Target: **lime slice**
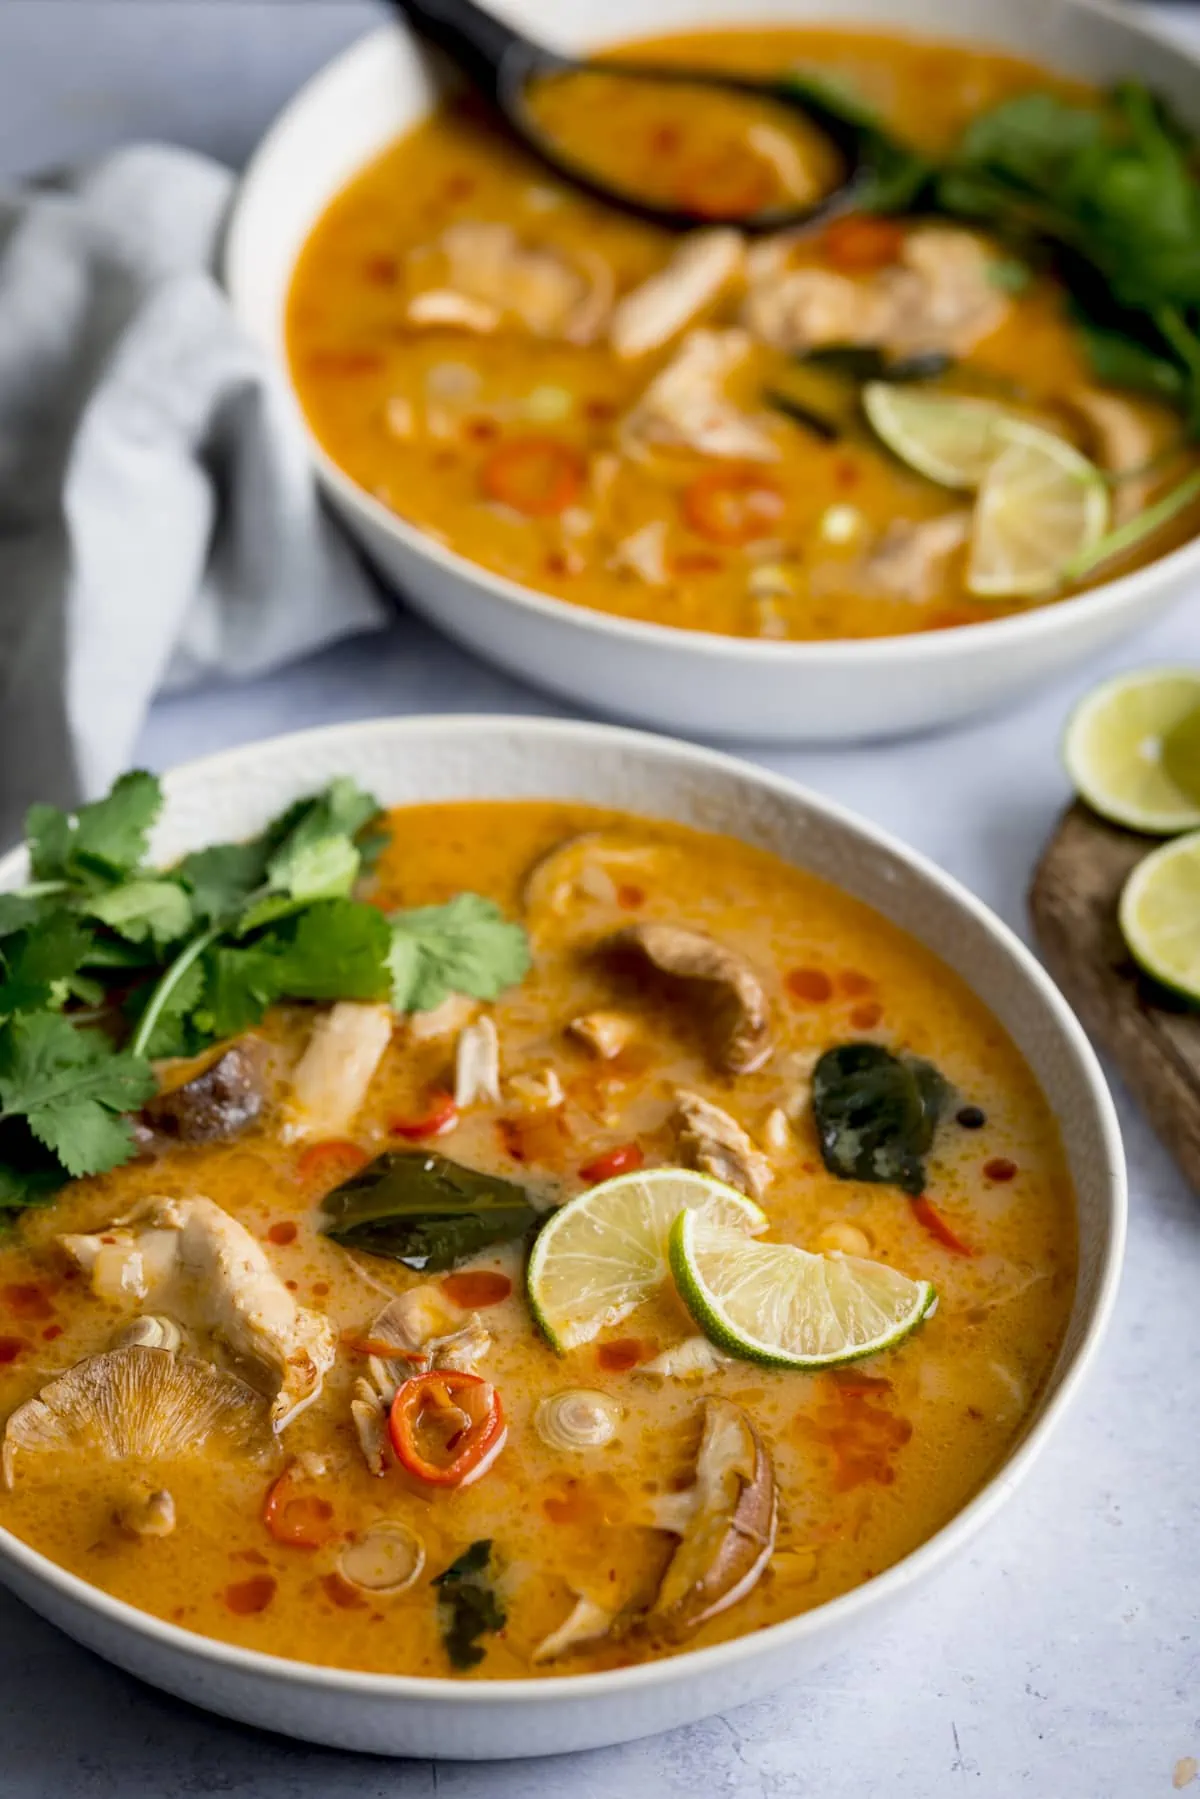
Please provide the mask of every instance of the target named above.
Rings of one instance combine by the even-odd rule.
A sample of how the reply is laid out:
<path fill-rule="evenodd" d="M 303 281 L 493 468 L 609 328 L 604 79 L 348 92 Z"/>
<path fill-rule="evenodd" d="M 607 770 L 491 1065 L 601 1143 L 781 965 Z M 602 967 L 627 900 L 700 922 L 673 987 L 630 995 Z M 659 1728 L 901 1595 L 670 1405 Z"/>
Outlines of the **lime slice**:
<path fill-rule="evenodd" d="M 1116 677 L 1098 687 L 1079 704 L 1068 723 L 1063 749 L 1067 771 L 1079 795 L 1100 815 L 1127 828 L 1151 834 L 1168 835 L 1200 828 L 1200 719 L 1200 669 L 1152 669 Z M 1189 792 L 1179 777 L 1192 767 L 1193 791 Z"/>
<path fill-rule="evenodd" d="M 1093 548 L 1106 531 L 1110 508 L 1109 491 L 1098 468 L 1054 432 L 1009 417 L 994 426 L 995 457 L 984 473 L 976 501 L 966 583 L 971 594 L 986 598 L 1031 597 L 1051 591 L 1062 582 L 1067 565 Z"/>
<path fill-rule="evenodd" d="M 533 1317 L 552 1346 L 561 1353 L 591 1340 L 602 1329 L 617 1323 L 655 1292 L 668 1278 L 666 1246 L 672 1222 L 682 1212 L 697 1209 L 739 1237 L 765 1230 L 769 1222 L 760 1208 L 738 1191 L 704 1174 L 676 1168 L 659 1168 L 618 1176 L 585 1191 L 553 1213 L 538 1235 L 527 1267 L 526 1290 Z"/>
<path fill-rule="evenodd" d="M 1006 416 L 1003 406 L 988 400 L 938 393 L 876 380 L 865 384 L 861 398 L 866 417 L 879 438 L 902 462 L 939 484 L 959 490 L 977 487 L 996 455 L 995 428 Z"/>
<path fill-rule="evenodd" d="M 1156 980 L 1193 1002 L 1200 1003 L 1200 832 L 1194 832 L 1161 846 L 1136 866 L 1126 882 L 1120 901 L 1119 921 L 1129 949 L 1140 966 Z"/>
<path fill-rule="evenodd" d="M 753 1242 L 698 1212 L 685 1212 L 676 1219 L 670 1235 L 669 1256 L 677 1287 L 690 1313 L 709 1339 L 737 1356 L 765 1365 L 810 1369 L 830 1367 L 868 1356 L 901 1342 L 932 1309 L 937 1295 L 929 1281 L 915 1281 L 886 1265 L 841 1254 L 818 1255 L 793 1246 Z"/>

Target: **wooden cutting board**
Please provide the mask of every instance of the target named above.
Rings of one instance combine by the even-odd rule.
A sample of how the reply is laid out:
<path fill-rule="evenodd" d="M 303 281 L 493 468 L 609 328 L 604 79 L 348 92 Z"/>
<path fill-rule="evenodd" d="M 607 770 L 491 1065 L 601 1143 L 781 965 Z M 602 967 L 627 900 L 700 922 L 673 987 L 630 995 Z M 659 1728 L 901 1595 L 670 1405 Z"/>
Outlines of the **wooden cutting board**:
<path fill-rule="evenodd" d="M 1064 814 L 1037 867 L 1028 899 L 1042 959 L 1095 1042 L 1110 1055 L 1194 1189 L 1200 1191 L 1200 1013 L 1179 1005 L 1137 972 L 1117 924 L 1117 904 L 1125 879 L 1135 864 L 1156 846 L 1156 841 L 1105 823 L 1078 802 Z"/>

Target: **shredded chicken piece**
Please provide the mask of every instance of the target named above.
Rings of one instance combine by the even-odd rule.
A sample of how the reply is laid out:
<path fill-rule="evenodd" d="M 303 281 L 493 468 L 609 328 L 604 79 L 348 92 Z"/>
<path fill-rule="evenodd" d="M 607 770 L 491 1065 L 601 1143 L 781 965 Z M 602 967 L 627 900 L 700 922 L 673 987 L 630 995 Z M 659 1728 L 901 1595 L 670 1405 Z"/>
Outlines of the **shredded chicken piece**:
<path fill-rule="evenodd" d="M 666 554 L 667 523 L 659 518 L 646 524 L 617 543 L 609 560 L 609 568 L 615 571 L 629 571 L 649 586 L 663 586 L 669 583 L 670 575 Z"/>
<path fill-rule="evenodd" d="M 406 1032 L 408 1040 L 415 1043 L 430 1041 L 459 1032 L 473 1019 L 479 1009 L 479 1002 L 460 994 L 452 994 L 435 1008 L 410 1015 L 406 1022 Z"/>
<path fill-rule="evenodd" d="M 480 1102 L 498 1103 L 500 1099 L 500 1068 L 498 1035 L 494 1021 L 489 1017 L 482 1017 L 462 1030 L 458 1039 L 455 1062 L 455 1103 L 461 1110 Z"/>
<path fill-rule="evenodd" d="M 332 1137 L 346 1132 L 362 1105 L 371 1081 L 389 1043 L 395 1023 L 395 1014 L 385 1005 L 341 1001 L 318 1019 L 306 1048 L 293 1073 L 286 1135 L 293 1138 Z"/>
<path fill-rule="evenodd" d="M 725 383 L 750 352 L 751 340 L 745 331 L 692 330 L 684 339 L 672 360 L 652 381 L 625 420 L 620 434 L 627 454 L 662 447 L 689 448 L 706 455 L 747 460 L 773 460 L 780 454 L 777 447 L 763 428 L 730 401 L 724 391 Z"/>
<path fill-rule="evenodd" d="M 894 520 L 885 529 L 862 563 L 861 572 L 866 585 L 891 597 L 918 602 L 928 599 L 934 590 L 946 560 L 966 543 L 970 533 L 972 515 L 965 511 L 956 511 L 923 521 Z"/>
<path fill-rule="evenodd" d="M 983 238 L 955 226 L 920 225 L 907 232 L 897 263 L 869 277 L 855 278 L 819 268 L 787 268 L 792 238 L 771 239 L 748 264 L 749 286 L 742 322 L 757 336 L 783 352 L 804 352 L 832 344 L 878 345 L 898 357 L 934 352 L 963 356 L 999 326 L 1009 310 L 1009 302 L 990 277 L 995 254 Z"/>
<path fill-rule="evenodd" d="M 720 1371 L 733 1360 L 702 1335 L 694 1335 L 661 1352 L 655 1357 L 639 1366 L 636 1371 L 639 1376 L 657 1376 L 669 1378 L 697 1380 Z"/>
<path fill-rule="evenodd" d="M 727 227 L 693 233 L 685 237 L 667 264 L 619 301 L 613 312 L 609 328 L 609 342 L 622 361 L 640 357 L 670 341 L 719 297 L 741 271 L 744 245 L 739 233 Z"/>
<path fill-rule="evenodd" d="M 601 1060 L 612 1060 L 627 1046 L 638 1032 L 637 1020 L 627 1013 L 601 1010 L 582 1015 L 570 1021 L 567 1027 L 568 1034 L 580 1041 Z"/>
<path fill-rule="evenodd" d="M 749 1136 L 732 1117 L 702 1096 L 686 1090 L 677 1090 L 676 1098 L 680 1154 L 685 1165 L 711 1175 L 737 1188 L 751 1198 L 760 1199 L 774 1177 L 770 1160 L 758 1150 Z"/>
<path fill-rule="evenodd" d="M 524 1112 L 543 1112 L 557 1109 L 564 1104 L 565 1095 L 558 1072 L 550 1066 L 535 1073 L 514 1075 L 507 1083 L 508 1092 Z"/>
<path fill-rule="evenodd" d="M 353 1425 L 367 1468 L 372 1475 L 382 1477 L 387 1468 L 387 1450 L 386 1407 L 383 1397 L 366 1379 L 359 1377 L 355 1382 L 350 1408 Z"/>
<path fill-rule="evenodd" d="M 449 289 L 429 289 L 413 297 L 406 308 L 406 319 L 412 325 L 455 328 L 478 335 L 487 335 L 499 329 L 502 314 L 495 305 Z"/>
<path fill-rule="evenodd" d="M 92 1278 L 93 1289 L 104 1297 L 151 1296 L 162 1309 L 194 1329 L 210 1331 L 270 1389 L 272 1427 L 278 1433 L 317 1397 L 337 1351 L 333 1327 L 325 1315 L 300 1307 L 274 1271 L 262 1246 L 244 1227 L 207 1197 L 182 1198 L 149 1198 L 131 1217 L 99 1234 L 61 1237 L 60 1244 Z M 120 1275 L 121 1262 L 131 1271 L 128 1279 Z"/>
<path fill-rule="evenodd" d="M 491 333 L 509 318 L 534 335 L 583 345 L 594 341 L 608 319 L 615 284 L 607 261 L 590 248 L 572 260 L 556 250 L 523 244 L 511 226 L 499 222 L 462 221 L 444 231 L 436 249 L 445 272 L 439 285 L 414 294 L 407 307 L 408 321 L 417 324 L 453 325 L 476 332 Z"/>

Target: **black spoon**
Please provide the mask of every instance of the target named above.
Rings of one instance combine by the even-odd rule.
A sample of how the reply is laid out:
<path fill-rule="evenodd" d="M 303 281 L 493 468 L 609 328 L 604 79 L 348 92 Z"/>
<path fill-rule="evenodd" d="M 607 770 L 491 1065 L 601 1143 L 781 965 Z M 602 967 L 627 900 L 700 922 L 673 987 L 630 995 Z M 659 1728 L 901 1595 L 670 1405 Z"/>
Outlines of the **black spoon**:
<path fill-rule="evenodd" d="M 845 203 L 849 191 L 865 172 L 861 131 L 814 95 L 783 81 L 726 75 L 711 70 L 570 58 L 534 42 L 470 0 L 392 0 L 420 38 L 442 51 L 497 110 L 512 132 L 545 164 L 578 188 L 638 216 L 675 230 L 726 224 L 751 232 L 767 232 L 814 222 Z M 594 71 L 635 80 L 712 88 L 754 97 L 801 115 L 831 142 L 842 164 L 841 178 L 817 202 L 803 206 L 777 206 L 725 217 L 654 203 L 604 179 L 568 155 L 539 127 L 527 102 L 533 82 L 582 71 Z"/>

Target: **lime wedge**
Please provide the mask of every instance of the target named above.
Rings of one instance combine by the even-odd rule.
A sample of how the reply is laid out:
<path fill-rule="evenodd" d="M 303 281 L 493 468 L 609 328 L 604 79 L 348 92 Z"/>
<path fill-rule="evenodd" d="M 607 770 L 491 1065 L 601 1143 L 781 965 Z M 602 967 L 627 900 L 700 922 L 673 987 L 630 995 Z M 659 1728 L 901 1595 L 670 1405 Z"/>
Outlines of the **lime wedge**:
<path fill-rule="evenodd" d="M 1200 1004 L 1200 832 L 1194 832 L 1163 845 L 1140 862 L 1128 877 L 1119 904 L 1119 922 L 1127 944 L 1136 961 L 1151 977 L 1190 1001 Z"/>
<path fill-rule="evenodd" d="M 697 1324 L 714 1343 L 738 1356 L 764 1365 L 809 1369 L 825 1368 L 856 1360 L 894 1346 L 915 1329 L 936 1303 L 935 1290 L 929 1281 L 915 1281 L 886 1265 L 841 1254 L 818 1255 L 790 1245 L 756 1243 L 695 1211 L 682 1213 L 672 1227 L 669 1245 L 670 1265 L 680 1294 Z"/>
<path fill-rule="evenodd" d="M 1155 835 L 1169 835 L 1200 828 L 1200 669 L 1153 669 L 1122 675 L 1099 686 L 1078 705 L 1067 726 L 1062 750 L 1068 773 L 1079 795 L 1100 815 L 1126 828 Z M 1190 775 L 1192 792 L 1180 778 Z"/>
<path fill-rule="evenodd" d="M 684 1211 L 699 1210 L 737 1238 L 767 1229 L 768 1221 L 761 1209 L 739 1192 L 704 1174 L 676 1168 L 659 1168 L 618 1176 L 582 1193 L 553 1213 L 538 1235 L 527 1266 L 526 1291 L 532 1314 L 549 1343 L 560 1353 L 592 1340 L 600 1330 L 619 1322 L 668 1280 L 666 1245 L 673 1220 Z"/>
<path fill-rule="evenodd" d="M 1109 491 L 1098 468 L 1063 439 L 1041 427 L 1008 417 L 994 425 L 995 456 L 983 475 L 976 501 L 966 583 L 971 594 L 986 598 L 1032 597 L 1051 591 L 1062 582 L 1067 565 L 1094 547 L 1106 531 L 1110 508 Z"/>
<path fill-rule="evenodd" d="M 996 402 L 876 381 L 865 384 L 861 394 L 866 417 L 879 438 L 901 461 L 933 481 L 957 490 L 977 487 L 996 455 L 995 430 L 1007 414 Z"/>

